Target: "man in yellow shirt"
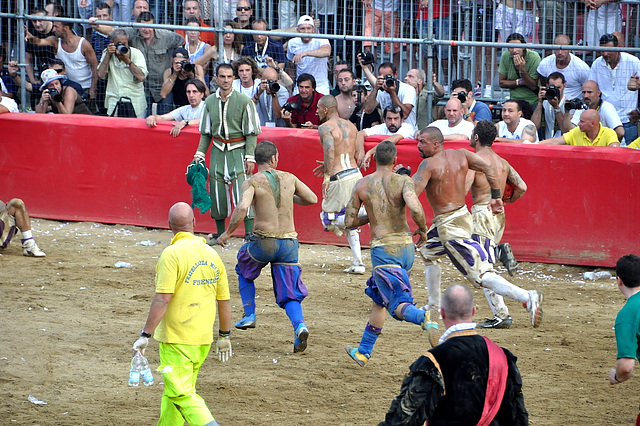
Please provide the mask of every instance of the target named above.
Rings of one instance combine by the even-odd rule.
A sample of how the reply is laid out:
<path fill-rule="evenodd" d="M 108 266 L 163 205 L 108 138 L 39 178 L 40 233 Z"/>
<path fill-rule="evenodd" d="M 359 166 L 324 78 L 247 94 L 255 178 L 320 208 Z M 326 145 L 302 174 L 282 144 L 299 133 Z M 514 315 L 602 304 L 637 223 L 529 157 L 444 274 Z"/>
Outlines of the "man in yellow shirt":
<path fill-rule="evenodd" d="M 133 346 L 134 350 L 144 351 L 152 334 L 159 343 L 160 366 L 164 379 L 164 391 L 161 404 L 160 425 L 182 425 L 185 421 L 192 425 L 218 425 L 203 399 L 196 392 L 196 382 L 199 370 L 208 355 L 213 339 L 213 329 L 217 308 L 219 320 L 219 337 L 216 343 L 216 353 L 220 361 L 226 362 L 232 354 L 230 338 L 230 296 L 224 264 L 214 249 L 206 244 L 206 240 L 193 235 L 195 224 L 193 211 L 187 203 L 180 202 L 173 205 L 169 212 L 169 223 L 174 235 L 170 245 L 164 249 L 156 267 L 156 291 L 144 329 Z"/>
<path fill-rule="evenodd" d="M 598 110 L 587 110 L 582 113 L 577 127 L 558 137 L 544 140 L 539 143 L 542 144 L 586 146 L 607 146 L 620 147 L 617 135 L 614 130 L 601 125 Z"/>

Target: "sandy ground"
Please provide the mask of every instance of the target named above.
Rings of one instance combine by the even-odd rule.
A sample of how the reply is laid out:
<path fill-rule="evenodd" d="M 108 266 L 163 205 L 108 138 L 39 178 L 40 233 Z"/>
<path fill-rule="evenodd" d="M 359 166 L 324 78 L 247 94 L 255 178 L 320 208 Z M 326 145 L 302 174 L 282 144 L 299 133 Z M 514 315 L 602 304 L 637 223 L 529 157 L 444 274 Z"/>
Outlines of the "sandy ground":
<path fill-rule="evenodd" d="M 132 345 L 144 323 L 154 291 L 154 270 L 157 258 L 172 236 L 169 231 L 127 226 L 33 220 L 34 236 L 48 257 L 41 259 L 23 257 L 19 242 L 13 241 L 0 258 L 0 295 L 2 302 L 0 361 L 0 424 L 74 425 L 79 424 L 149 425 L 157 422 L 163 377 L 157 372 L 155 386 L 131 388 L 126 386 Z M 231 332 L 235 355 L 224 365 L 211 356 L 200 372 L 198 388 L 219 423 L 229 425 L 292 425 L 323 424 L 374 425 L 382 420 L 410 364 L 428 348 L 425 334 L 417 326 L 388 318 L 369 364 L 360 369 L 344 352 L 345 344 L 357 345 L 369 314 L 370 301 L 363 292 L 367 276 L 346 275 L 341 271 L 348 266 L 348 249 L 322 245 L 303 245 L 300 252 L 304 280 L 311 293 L 303 304 L 310 334 L 308 351 L 293 355 L 293 332 L 284 312 L 275 305 L 268 270 L 257 281 L 258 328 Z M 545 290 L 544 320 L 540 328 L 531 328 L 527 312 L 516 302 L 508 302 L 515 323 L 510 330 L 484 330 L 480 331 L 517 355 L 523 378 L 525 398 L 532 425 L 609 425 L 632 424 L 637 410 L 638 378 L 616 387 L 609 386 L 606 374 L 615 361 L 614 317 L 624 302 L 614 280 L 584 281 L 581 274 L 591 268 L 522 263 L 514 282 L 525 287 Z M 234 322 L 243 316 L 233 267 L 240 240 L 232 239 L 228 248 L 219 250 L 229 272 Z M 426 303 L 421 263 L 417 261 L 413 276 L 416 301 Z M 462 281 L 461 275 L 445 262 L 443 285 Z M 491 314 L 482 293 L 476 290 L 479 321 Z M 158 365 L 157 342 L 153 341 L 146 353 L 153 367 Z M 27 401 L 30 394 L 48 404 L 39 406 Z M 117 261 L 131 262 L 132 268 L 115 268 Z"/>

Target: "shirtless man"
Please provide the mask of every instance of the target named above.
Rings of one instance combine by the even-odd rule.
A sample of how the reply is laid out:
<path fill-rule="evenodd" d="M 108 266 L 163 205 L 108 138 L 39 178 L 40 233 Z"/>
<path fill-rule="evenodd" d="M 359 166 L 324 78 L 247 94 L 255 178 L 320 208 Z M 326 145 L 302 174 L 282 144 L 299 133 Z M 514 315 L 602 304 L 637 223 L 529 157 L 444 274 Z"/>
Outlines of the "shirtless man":
<path fill-rule="evenodd" d="M 244 219 L 250 206 L 255 210 L 254 235 L 240 249 L 237 256 L 236 272 L 238 273 L 239 291 L 243 303 L 244 317 L 234 326 L 239 329 L 255 328 L 256 323 L 255 308 L 255 280 L 266 265 L 271 262 L 272 280 L 277 304 L 284 309 L 292 324 L 295 333 L 294 342 L 294 352 L 301 352 L 306 349 L 309 332 L 305 324 L 301 304 L 302 300 L 309 294 L 301 278 L 301 268 L 298 262 L 298 242 L 293 219 L 293 203 L 301 205 L 311 205 L 317 203 L 317 196 L 293 174 L 276 170 L 279 158 L 276 145 L 269 141 L 263 141 L 256 146 L 255 155 L 258 172 L 242 184 L 242 199 L 233 212 L 227 230 L 218 237 L 217 242 L 224 247 L 226 242 Z"/>
<path fill-rule="evenodd" d="M 416 233 L 420 236 L 417 246 L 422 246 L 426 242 L 427 231 L 424 212 L 416 194 L 413 182 L 408 176 L 396 174 L 393 170 L 397 159 L 397 149 L 392 141 L 384 141 L 377 145 L 375 156 L 377 171 L 361 179 L 356 185 L 346 210 L 345 223 L 348 227 L 361 226 L 370 222 L 371 234 L 371 256 L 373 268 L 372 275 L 367 282 L 366 294 L 373 300 L 371 314 L 358 347 L 346 346 L 346 350 L 352 359 L 362 367 L 368 362 L 375 343 L 381 332 L 386 317 L 385 308 L 393 318 L 417 324 L 429 331 L 429 318 L 424 319 L 427 312 L 418 309 L 413 303 L 412 290 L 408 274 L 413 265 L 415 250 L 406 216 L 405 207 L 409 209 L 412 218 L 418 226 Z M 358 213 L 363 203 L 368 217 L 359 217 Z"/>
<path fill-rule="evenodd" d="M 496 215 L 503 212 L 499 177 L 493 166 L 477 155 L 465 149 L 451 150 L 444 150 L 442 133 L 436 128 L 428 127 L 418 132 L 418 149 L 422 157 L 430 159 L 422 161 L 413 178 L 418 195 L 424 190 L 434 213 L 433 224 L 429 230 L 427 244 L 420 249 L 426 265 L 425 274 L 429 296 L 429 305 L 425 308 L 440 311 L 440 288 L 441 270 L 438 262 L 440 257 L 447 255 L 458 269 L 474 285 L 492 290 L 497 294 L 517 300 L 525 305 L 530 314 L 532 326 L 537 327 L 542 319 L 542 293 L 535 290 L 527 291 L 512 284 L 502 277 L 494 273 L 486 252 L 480 244 L 472 239 L 472 218 L 465 204 L 466 189 L 465 182 L 469 169 L 484 173 L 489 184 L 491 197 L 487 207 Z"/>
<path fill-rule="evenodd" d="M 510 246 L 507 242 L 499 244 L 505 228 L 505 212 L 494 215 L 488 210 L 487 205 L 491 198 L 491 189 L 485 173 L 470 171 L 467 175 L 467 183 L 471 190 L 473 205 L 471 210 L 473 225 L 473 231 L 472 238 L 484 248 L 488 255 L 489 262 L 494 264 L 498 259 L 504 264 L 510 275 L 514 274 L 517 265 Z M 526 184 L 514 168 L 505 160 L 493 151 L 492 146 L 497 133 L 495 126 L 489 121 L 485 120 L 477 124 L 471 137 L 470 146 L 475 149 L 477 155 L 492 165 L 498 176 L 499 186 L 505 203 L 512 203 L 519 199 L 527 190 Z M 484 292 L 494 317 L 478 325 L 484 328 L 510 328 L 512 319 L 504 302 L 503 297 L 484 287 Z M 508 183 L 513 190 L 511 194 L 505 194 L 505 188 Z"/>
<path fill-rule="evenodd" d="M 354 74 L 350 69 L 346 68 L 337 72 L 336 77 L 337 86 L 340 92 L 335 97 L 337 104 L 337 110 L 340 117 L 344 119 L 349 120 L 353 113 L 356 107 L 356 104 L 353 98 L 352 93 L 356 85 L 356 79 Z"/>
<path fill-rule="evenodd" d="M 364 155 L 364 146 L 359 146 L 357 142 L 357 129 L 350 121 L 340 118 L 337 111 L 337 102 L 333 96 L 329 95 L 321 98 L 318 103 L 318 115 L 323 124 L 319 126 L 318 130 L 324 154 L 324 179 L 322 188 L 323 196 L 321 219 L 325 230 L 333 232 L 340 237 L 345 232 L 353 256 L 352 265 L 343 271 L 347 273 L 365 274 L 365 267 L 362 261 L 361 249 L 358 228 L 351 229 L 345 228 L 344 219 L 344 212 L 356 182 L 363 177 L 357 166 L 358 162 Z"/>
<path fill-rule="evenodd" d="M 45 257 L 46 255 L 36 244 L 32 234 L 30 223 L 30 219 L 26 209 L 25 203 L 20 198 L 14 198 L 6 204 L 0 200 L 0 251 L 8 245 L 18 229 L 21 233 L 22 239 L 23 255 L 33 257 Z"/>

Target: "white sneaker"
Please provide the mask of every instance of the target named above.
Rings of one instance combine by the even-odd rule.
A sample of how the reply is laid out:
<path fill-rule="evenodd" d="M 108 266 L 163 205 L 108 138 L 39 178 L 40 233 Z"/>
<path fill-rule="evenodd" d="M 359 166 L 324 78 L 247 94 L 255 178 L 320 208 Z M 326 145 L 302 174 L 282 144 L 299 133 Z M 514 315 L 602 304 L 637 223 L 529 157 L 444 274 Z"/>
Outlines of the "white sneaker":
<path fill-rule="evenodd" d="M 353 264 L 348 268 L 343 271 L 346 273 L 358 274 L 363 275 L 365 272 L 365 266 L 362 264 Z"/>
<path fill-rule="evenodd" d="M 23 242 L 22 247 L 23 245 L 23 255 L 31 257 L 45 257 L 46 255 L 36 244 L 34 239 L 31 238 Z"/>
<path fill-rule="evenodd" d="M 530 314 L 531 318 L 531 323 L 533 327 L 538 327 L 542 319 L 543 314 L 541 305 L 543 300 L 543 295 L 542 291 L 531 290 L 529 293 L 529 302 L 527 308 Z"/>

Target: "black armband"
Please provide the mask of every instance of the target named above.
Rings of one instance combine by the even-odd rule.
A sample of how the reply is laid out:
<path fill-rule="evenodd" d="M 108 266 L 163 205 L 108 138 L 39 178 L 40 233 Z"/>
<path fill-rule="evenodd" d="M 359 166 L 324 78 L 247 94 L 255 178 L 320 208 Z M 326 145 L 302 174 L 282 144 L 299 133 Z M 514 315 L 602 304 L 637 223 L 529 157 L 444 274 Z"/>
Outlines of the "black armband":
<path fill-rule="evenodd" d="M 227 338 L 230 337 L 230 331 L 225 331 L 219 330 L 219 337 L 223 338 Z"/>
<path fill-rule="evenodd" d="M 500 199 L 501 197 L 501 193 L 499 189 L 491 189 L 491 198 L 494 199 Z"/>

